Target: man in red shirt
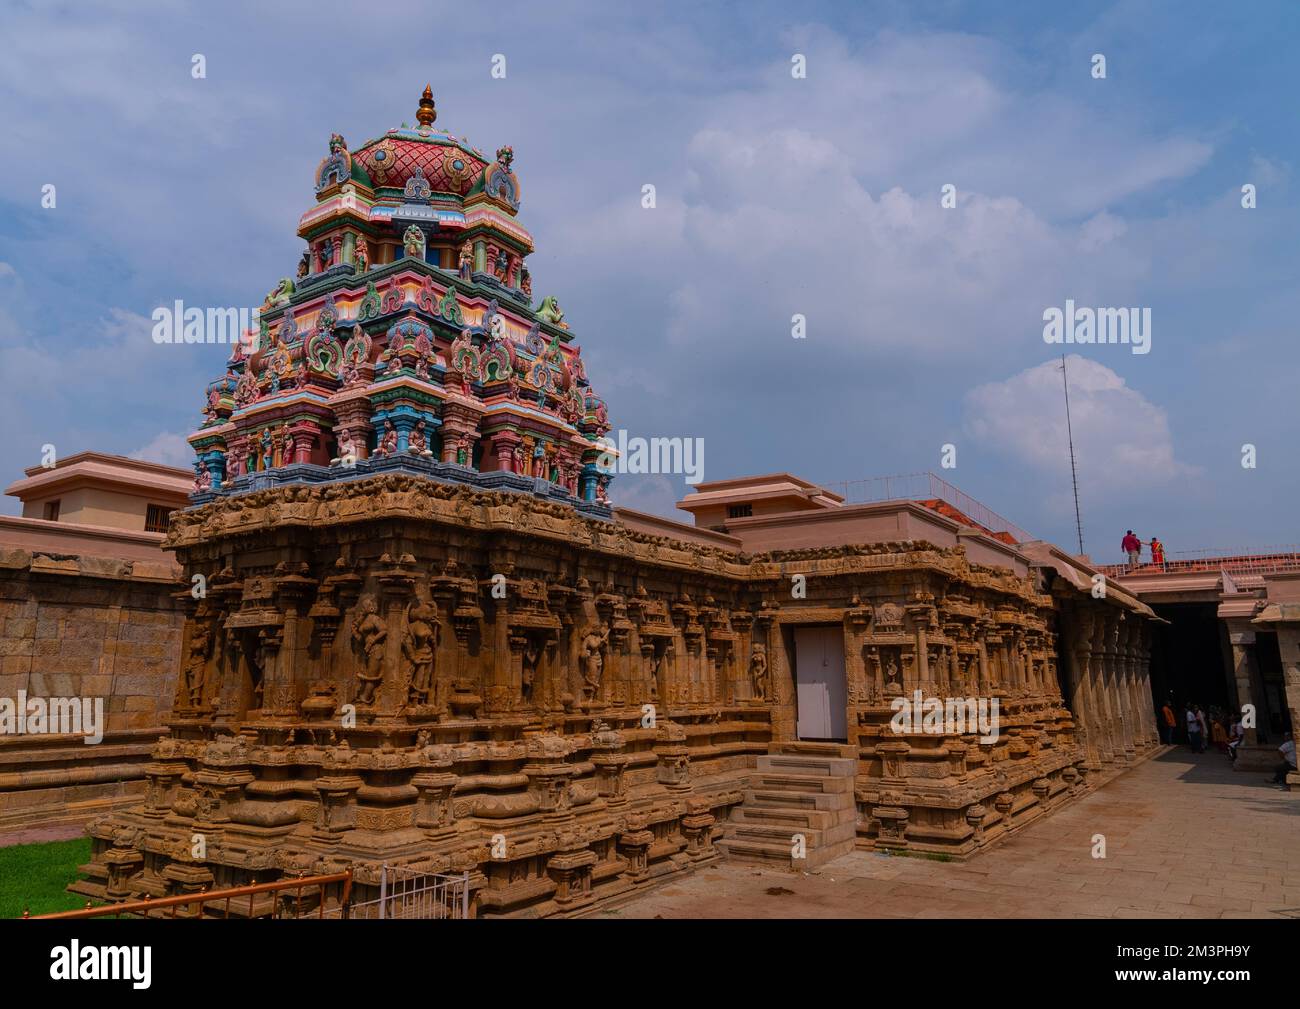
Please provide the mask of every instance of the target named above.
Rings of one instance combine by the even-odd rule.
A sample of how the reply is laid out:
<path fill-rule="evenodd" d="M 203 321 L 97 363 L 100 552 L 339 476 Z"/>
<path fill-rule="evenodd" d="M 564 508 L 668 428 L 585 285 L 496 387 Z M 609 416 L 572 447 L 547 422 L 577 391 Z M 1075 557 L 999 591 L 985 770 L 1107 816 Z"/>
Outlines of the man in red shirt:
<path fill-rule="evenodd" d="M 1140 553 L 1142 544 L 1139 538 L 1135 536 L 1132 530 L 1128 530 L 1126 535 L 1122 541 L 1122 549 L 1127 554 L 1130 566 L 1136 566 L 1139 562 Z"/>

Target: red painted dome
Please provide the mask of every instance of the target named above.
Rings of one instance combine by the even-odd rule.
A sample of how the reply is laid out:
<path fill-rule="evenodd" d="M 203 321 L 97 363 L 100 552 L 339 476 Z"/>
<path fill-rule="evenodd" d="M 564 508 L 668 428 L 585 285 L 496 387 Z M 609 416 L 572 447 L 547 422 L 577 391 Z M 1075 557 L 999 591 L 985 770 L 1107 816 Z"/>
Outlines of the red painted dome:
<path fill-rule="evenodd" d="M 361 164 L 376 188 L 402 188 L 420 168 L 433 191 L 465 196 L 486 169 L 485 160 L 449 134 L 430 127 L 415 129 L 404 128 L 391 130 L 384 136 L 368 142 L 352 154 L 353 159 Z"/>

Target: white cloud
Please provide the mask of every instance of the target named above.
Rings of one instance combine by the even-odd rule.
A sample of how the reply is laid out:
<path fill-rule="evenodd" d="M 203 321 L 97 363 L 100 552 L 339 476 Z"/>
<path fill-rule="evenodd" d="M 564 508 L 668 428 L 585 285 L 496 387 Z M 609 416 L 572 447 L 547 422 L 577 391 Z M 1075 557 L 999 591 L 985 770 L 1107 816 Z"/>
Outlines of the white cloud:
<path fill-rule="evenodd" d="M 1084 252 L 1094 252 L 1122 237 L 1127 231 L 1127 225 L 1124 220 L 1112 214 L 1103 211 L 1084 222 L 1080 229 L 1079 246 Z"/>
<path fill-rule="evenodd" d="M 171 432 L 160 432 L 149 443 L 138 449 L 129 453 L 131 458 L 154 462 L 187 469 L 193 465 L 195 458 L 194 451 L 182 434 Z"/>
<path fill-rule="evenodd" d="M 1119 489 L 1130 492 L 1197 475 L 1200 471 L 1177 460 L 1166 413 L 1102 363 L 1073 354 L 1067 358 L 1072 429 L 1082 497 L 1096 498 Z M 978 386 L 965 395 L 963 427 L 980 452 L 1003 455 L 1041 474 L 1068 477 L 1070 467 L 1061 364 L 1053 359 L 1003 380 Z"/>
<path fill-rule="evenodd" d="M 792 314 L 807 316 L 810 342 L 853 358 L 884 350 L 895 360 L 987 360 L 992 352 L 1032 353 L 1044 308 L 1068 297 L 1094 304 L 1148 304 L 1153 250 L 1130 239 L 1127 219 L 1109 205 L 1195 172 L 1212 151 L 1196 137 L 1165 137 L 1070 98 L 1018 91 L 1006 83 L 1006 53 L 993 43 L 944 34 L 910 38 L 884 33 L 858 53 L 825 32 L 812 30 L 807 49 L 813 69 L 808 80 L 791 83 L 787 67 L 751 88 L 701 98 L 690 110 L 698 126 L 683 136 L 684 184 L 659 186 L 660 210 L 636 211 L 625 193 L 564 224 L 561 241 L 566 248 L 601 248 L 599 260 L 579 259 L 574 282 L 587 286 L 625 288 L 627 263 L 636 263 L 638 287 L 660 292 L 661 329 L 676 350 L 750 353 L 788 337 Z M 958 188 L 956 209 L 940 206 L 940 187 L 949 182 Z M 636 171 L 661 180 L 668 166 L 648 165 Z M 1086 156 L 1079 154 L 1078 136 L 1090 137 Z"/>

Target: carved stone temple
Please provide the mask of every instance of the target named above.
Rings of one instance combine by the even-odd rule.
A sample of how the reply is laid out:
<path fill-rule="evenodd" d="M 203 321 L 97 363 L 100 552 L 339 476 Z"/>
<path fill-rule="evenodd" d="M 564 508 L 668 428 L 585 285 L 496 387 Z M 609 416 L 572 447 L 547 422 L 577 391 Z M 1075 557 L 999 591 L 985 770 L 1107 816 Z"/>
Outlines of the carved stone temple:
<path fill-rule="evenodd" d="M 936 502 L 899 500 L 857 505 L 787 474 L 703 485 L 683 503 L 695 526 L 610 508 L 606 413 L 554 296 L 534 304 L 526 260 L 534 245 L 517 218 L 521 191 L 509 147 L 490 158 L 441 129 L 427 88 L 412 128 L 397 128 L 352 150 L 336 135 L 315 175 L 316 204 L 301 217 L 302 263 L 267 296 L 256 337 L 235 348 L 225 375 L 206 389 L 206 420 L 190 440 L 197 453 L 194 506 L 174 515 L 167 543 L 185 572 L 187 611 L 170 732 L 153 747 L 144 801 L 91 823 L 93 857 L 75 891 L 99 898 L 172 895 L 353 866 L 363 889 L 381 864 L 470 872 L 477 915 L 573 915 L 723 857 L 766 859 L 800 869 L 855 847 L 969 857 L 1158 747 L 1148 674 L 1150 610 L 1118 584 L 1098 594 L 1091 566 L 1046 543 L 1017 540 Z M 997 733 L 945 723 L 896 728 L 897 700 L 916 697 L 997 700 Z"/>

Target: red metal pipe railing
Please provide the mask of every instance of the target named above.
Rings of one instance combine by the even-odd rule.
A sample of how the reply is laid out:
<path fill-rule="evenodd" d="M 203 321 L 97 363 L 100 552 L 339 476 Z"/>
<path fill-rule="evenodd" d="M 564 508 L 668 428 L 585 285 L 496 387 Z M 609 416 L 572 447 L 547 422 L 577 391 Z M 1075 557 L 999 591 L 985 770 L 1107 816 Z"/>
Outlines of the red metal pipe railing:
<path fill-rule="evenodd" d="M 264 883 L 171 897 L 108 904 L 76 910 L 38 915 L 34 915 L 24 912 L 23 919 L 83 919 L 130 914 L 145 914 L 157 910 L 170 909 L 172 918 L 176 917 L 176 909 L 183 906 L 202 905 L 218 901 L 224 901 L 223 915 L 229 917 L 231 899 L 245 896 L 249 898 L 248 917 L 254 917 L 254 897 L 259 894 L 295 890 L 297 902 L 301 903 L 303 888 L 319 886 L 321 898 L 317 917 L 325 917 L 325 887 L 335 883 L 343 883 L 339 907 L 345 916 L 351 899 L 352 873 L 350 869 L 339 873 L 297 877 Z"/>

